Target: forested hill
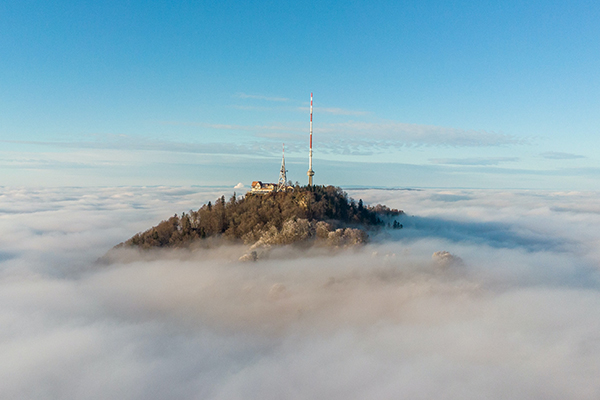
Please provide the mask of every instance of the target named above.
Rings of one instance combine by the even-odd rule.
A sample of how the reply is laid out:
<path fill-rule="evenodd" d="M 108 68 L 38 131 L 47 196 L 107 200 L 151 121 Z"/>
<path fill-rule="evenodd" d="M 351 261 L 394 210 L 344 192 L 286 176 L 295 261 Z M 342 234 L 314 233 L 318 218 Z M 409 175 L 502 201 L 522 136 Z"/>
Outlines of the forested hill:
<path fill-rule="evenodd" d="M 247 244 L 254 245 L 288 244 L 320 239 L 330 244 L 337 245 L 362 243 L 367 239 L 366 228 L 384 225 L 384 220 L 398 216 L 404 212 L 381 205 L 365 206 L 361 200 L 354 202 L 342 189 L 331 186 L 296 186 L 294 191 L 263 194 L 248 193 L 242 198 L 236 198 L 235 194 L 228 200 L 223 196 L 213 204 L 209 202 L 196 211 L 175 215 L 144 232 L 138 234 L 116 247 L 138 247 L 144 249 L 156 247 L 187 247 L 193 243 L 212 237 L 218 237 L 232 241 L 242 241 Z M 394 220 L 394 227 L 400 225 Z"/>

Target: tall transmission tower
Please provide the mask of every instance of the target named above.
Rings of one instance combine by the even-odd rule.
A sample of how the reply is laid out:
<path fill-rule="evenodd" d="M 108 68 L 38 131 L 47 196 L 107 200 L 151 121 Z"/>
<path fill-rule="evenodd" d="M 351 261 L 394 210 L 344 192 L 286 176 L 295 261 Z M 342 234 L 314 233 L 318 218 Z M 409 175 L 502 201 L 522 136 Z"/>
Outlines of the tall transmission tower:
<path fill-rule="evenodd" d="M 282 146 L 282 163 L 279 177 L 278 186 L 278 191 L 286 191 L 287 189 L 287 174 L 286 176 L 287 171 L 285 165 L 285 157 L 284 150 L 285 152 L 284 143 Z"/>
<path fill-rule="evenodd" d="M 314 172 L 312 168 L 312 157 L 313 153 L 312 146 L 313 122 L 313 94 L 311 91 L 310 110 L 310 133 L 309 150 L 309 168 L 307 173 L 309 181 L 308 180 L 308 185 L 311 186 L 313 185 L 313 177 L 315 173 Z"/>

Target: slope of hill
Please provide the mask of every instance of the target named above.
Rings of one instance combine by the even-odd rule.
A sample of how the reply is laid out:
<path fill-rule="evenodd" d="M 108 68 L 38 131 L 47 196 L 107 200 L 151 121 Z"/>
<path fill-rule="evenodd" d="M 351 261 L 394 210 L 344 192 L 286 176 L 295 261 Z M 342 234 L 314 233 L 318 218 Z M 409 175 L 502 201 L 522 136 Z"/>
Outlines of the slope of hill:
<path fill-rule="evenodd" d="M 237 198 L 235 194 L 227 201 L 223 195 L 213 204 L 209 202 L 196 211 L 174 216 L 116 246 L 146 249 L 161 247 L 179 248 L 188 247 L 210 238 L 218 238 L 234 242 L 242 242 L 254 248 L 282 244 L 309 244 L 320 243 L 336 246 L 354 245 L 364 243 L 368 238 L 367 230 L 385 225 L 385 221 L 400 215 L 402 211 L 389 208 L 383 205 L 365 206 L 361 200 L 355 202 L 342 189 L 331 186 L 296 186 L 294 191 L 263 194 L 248 193 L 242 198 Z M 399 227 L 398 222 L 394 220 L 393 227 Z"/>

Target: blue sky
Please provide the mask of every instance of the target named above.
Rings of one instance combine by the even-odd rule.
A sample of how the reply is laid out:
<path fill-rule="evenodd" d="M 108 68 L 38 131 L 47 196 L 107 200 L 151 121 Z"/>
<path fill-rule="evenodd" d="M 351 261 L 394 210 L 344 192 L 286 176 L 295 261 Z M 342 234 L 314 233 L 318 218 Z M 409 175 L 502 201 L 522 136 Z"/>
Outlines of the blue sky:
<path fill-rule="evenodd" d="M 50 186 L 125 185 L 247 185 L 253 180 L 277 181 L 281 144 L 285 142 L 290 180 L 306 182 L 309 96 L 314 91 L 315 183 L 348 186 L 516 188 L 540 188 L 574 190 L 600 190 L 599 134 L 600 84 L 600 3 L 589 1 L 472 2 L 402 1 L 235 2 L 231 1 L 167 2 L 163 1 L 43 2 L 4 0 L 0 6 L 0 185 Z"/>

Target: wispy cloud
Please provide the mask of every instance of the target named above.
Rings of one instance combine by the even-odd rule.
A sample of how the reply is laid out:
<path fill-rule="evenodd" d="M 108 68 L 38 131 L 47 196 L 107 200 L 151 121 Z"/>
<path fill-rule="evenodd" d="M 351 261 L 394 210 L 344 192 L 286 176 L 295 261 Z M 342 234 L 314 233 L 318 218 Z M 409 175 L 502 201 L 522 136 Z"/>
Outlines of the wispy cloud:
<path fill-rule="evenodd" d="M 102 162 L 92 161 L 82 162 L 70 161 L 62 160 L 46 159 L 39 157 L 37 158 L 4 158 L 0 161 L 0 165 L 2 168 L 17 169 L 30 169 L 34 170 L 41 169 L 47 170 L 48 169 L 82 169 L 111 166 L 115 164 L 106 161 Z"/>
<path fill-rule="evenodd" d="M 476 157 L 474 158 L 446 158 L 430 159 L 429 161 L 434 164 L 459 165 L 474 165 L 478 166 L 495 165 L 506 162 L 514 162 L 519 161 L 519 157 Z"/>
<path fill-rule="evenodd" d="M 243 105 L 239 105 L 235 104 L 237 105 L 231 105 L 230 107 L 238 110 L 253 111 L 272 111 L 276 108 L 275 107 L 257 106 Z"/>
<path fill-rule="evenodd" d="M 250 131 L 256 129 L 256 127 L 243 125 L 229 124 L 225 124 L 207 123 L 191 121 L 156 121 L 156 123 L 161 125 L 182 126 L 188 126 L 204 128 L 216 129 L 231 130 L 246 131 Z"/>
<path fill-rule="evenodd" d="M 185 153 L 210 154 L 227 154 L 250 155 L 264 156 L 269 155 L 279 147 L 271 142 L 250 141 L 242 143 L 193 143 L 141 140 L 132 136 L 123 136 L 120 140 L 108 141 L 88 141 L 56 142 L 32 141 L 3 141 L 9 143 L 15 143 L 60 148 L 85 149 L 111 149 L 118 150 L 151 151 Z"/>
<path fill-rule="evenodd" d="M 99 135 L 92 140 L 63 141 L 59 142 L 41 141 L 0 141 L 6 143 L 13 143 L 60 148 L 87 149 L 112 149 L 126 151 L 146 151 L 224 155 L 241 155 L 253 157 L 267 157 L 279 154 L 281 141 L 284 141 L 291 154 L 306 151 L 308 128 L 304 123 L 296 122 L 259 125 L 246 125 L 189 121 L 154 121 L 162 125 L 198 127 L 208 133 L 212 130 L 233 132 L 214 135 L 220 141 L 200 142 L 155 140 L 129 135 Z M 522 144 L 526 141 L 513 136 L 491 132 L 402 123 L 394 121 L 378 122 L 347 121 L 339 123 L 320 123 L 314 133 L 315 148 L 322 157 L 341 155 L 367 157 L 379 154 L 390 154 L 404 148 L 411 148 L 420 146 L 439 147 L 471 147 L 502 146 Z M 510 157 L 490 158 L 436 159 L 429 160 L 435 164 L 490 166 L 518 160 Z M 245 132 L 251 133 L 243 135 L 243 140 L 239 140 Z M 27 169 L 26 163 L 20 163 Z"/>
<path fill-rule="evenodd" d="M 539 154 L 543 157 L 547 159 L 560 160 L 567 160 L 576 159 L 587 158 L 585 157 L 586 156 L 569 153 L 563 152 L 546 152 Z"/>
<path fill-rule="evenodd" d="M 371 114 L 369 112 L 363 111 L 358 111 L 339 108 L 316 108 L 316 111 L 323 112 L 330 114 L 338 115 L 355 116 L 359 116 Z"/>
<path fill-rule="evenodd" d="M 277 102 L 286 102 L 290 100 L 289 98 L 277 97 L 275 97 L 260 95 L 247 94 L 242 92 L 239 92 L 235 94 L 234 93 L 233 97 L 243 99 L 252 99 L 268 101 Z"/>
<path fill-rule="evenodd" d="M 398 122 L 371 122 L 349 121 L 348 122 L 324 124 L 320 129 L 326 133 L 333 134 L 358 135 L 362 136 L 367 140 L 388 140 L 403 146 L 432 146 L 465 147 L 502 146 L 506 145 L 523 144 L 527 142 L 515 136 L 481 130 L 465 130 L 461 129 L 428 125 L 411 124 Z"/>
<path fill-rule="evenodd" d="M 371 113 L 366 111 L 350 110 L 341 108 L 331 107 L 313 107 L 313 111 L 315 114 L 319 113 L 323 113 L 335 115 L 348 116 L 361 116 L 370 115 Z M 310 109 L 307 107 L 298 107 L 298 110 L 304 113 L 308 113 Z"/>
<path fill-rule="evenodd" d="M 470 130 L 428 125 L 411 124 L 393 121 L 378 122 L 347 121 L 338 123 L 319 123 L 314 129 L 315 137 L 320 137 L 320 145 L 324 148 L 331 148 L 345 145 L 351 147 L 355 150 L 358 143 L 362 146 L 377 149 L 424 146 L 455 147 L 482 147 L 516 145 L 528 144 L 527 140 L 510 135 L 482 130 Z M 265 137 L 264 131 L 274 131 L 269 137 L 280 135 L 291 137 L 289 133 L 307 133 L 307 128 L 305 124 L 297 123 L 265 125 L 253 125 L 217 124 L 212 123 L 177 121 L 160 121 L 159 124 L 170 125 L 197 126 L 203 128 L 255 132 L 258 137 Z M 298 140 L 304 140 L 299 135 Z"/>
<path fill-rule="evenodd" d="M 293 133 L 283 132 L 279 132 L 278 132 L 257 133 L 256 136 L 260 138 L 272 139 L 283 140 L 298 141 L 304 139 L 305 139 L 305 137 L 297 133 Z"/>
<path fill-rule="evenodd" d="M 189 121 L 157 121 L 157 123 L 162 125 L 183 126 L 191 126 L 210 129 L 228 130 L 237 131 L 258 132 L 267 130 L 270 131 L 297 131 L 295 132 L 303 131 L 303 129 L 295 125 L 286 125 L 282 124 L 272 125 L 246 125 L 226 124 L 208 123 Z"/>

